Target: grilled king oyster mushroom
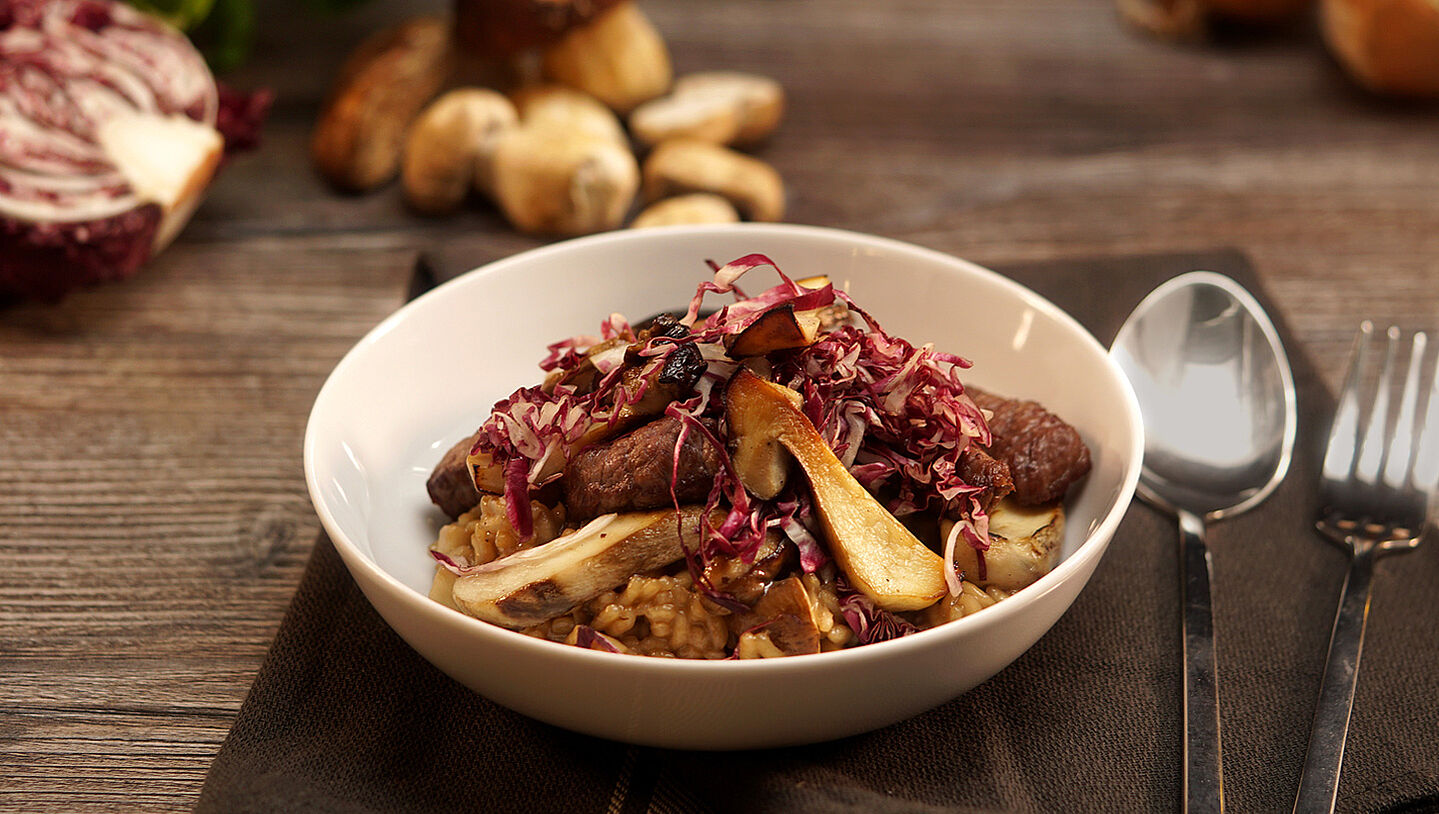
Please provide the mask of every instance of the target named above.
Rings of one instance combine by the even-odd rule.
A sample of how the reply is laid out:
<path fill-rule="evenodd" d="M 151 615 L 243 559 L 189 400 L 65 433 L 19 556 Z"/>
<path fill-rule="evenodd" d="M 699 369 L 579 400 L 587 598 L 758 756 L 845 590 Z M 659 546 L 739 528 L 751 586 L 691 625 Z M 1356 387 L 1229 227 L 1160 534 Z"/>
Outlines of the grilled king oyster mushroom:
<path fill-rule="evenodd" d="M 1064 521 L 1063 504 L 1056 502 L 1037 507 L 1024 505 L 1011 498 L 1006 498 L 989 512 L 989 548 L 981 554 L 961 540 L 955 547 L 955 563 L 969 581 L 979 586 L 1013 591 L 1025 588 L 1052 570 L 1058 558 L 1063 537 Z M 941 535 L 948 536 L 954 522 L 947 519 L 941 522 Z"/>
<path fill-rule="evenodd" d="M 603 515 L 578 530 L 546 543 L 470 569 L 455 581 L 452 596 L 455 606 L 469 615 L 510 629 L 520 629 L 551 619 L 624 582 L 633 574 L 667 566 L 683 557 L 686 549 L 699 545 L 702 507 L 685 507 L 678 514 L 672 509 Z M 723 521 L 723 514 L 717 511 L 710 521 L 716 525 Z"/>
<path fill-rule="evenodd" d="M 728 421 L 737 443 L 762 450 L 775 441 L 790 453 L 807 476 L 818 515 L 834 557 L 852 584 L 880 607 L 892 611 L 917 610 L 931 605 L 946 592 L 943 559 L 929 550 L 849 473 L 807 418 L 794 404 L 791 390 L 765 380 L 743 368 L 732 377 L 727 392 Z M 738 468 L 742 483 L 747 470 Z"/>

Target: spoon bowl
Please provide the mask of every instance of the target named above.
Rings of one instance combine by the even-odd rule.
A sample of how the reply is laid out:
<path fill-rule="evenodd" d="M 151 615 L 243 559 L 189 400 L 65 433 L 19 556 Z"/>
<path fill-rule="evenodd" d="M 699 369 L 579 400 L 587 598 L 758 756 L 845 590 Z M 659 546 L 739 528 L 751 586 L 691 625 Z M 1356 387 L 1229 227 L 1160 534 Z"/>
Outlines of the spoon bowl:
<path fill-rule="evenodd" d="M 1204 538 L 1204 523 L 1235 515 L 1254 507 L 1272 493 L 1288 471 L 1297 429 L 1296 395 L 1287 358 L 1273 324 L 1253 296 L 1228 277 L 1210 272 L 1193 272 L 1175 278 L 1158 287 L 1139 304 L 1116 336 L 1110 354 L 1129 379 L 1139 403 L 1145 428 L 1144 457 L 1138 489 L 1141 498 L 1177 516 L 1180 529 L 1184 658 L 1184 713 L 1186 736 L 1184 758 L 1185 812 L 1223 811 L 1223 798 L 1217 677 L 1210 592 L 1211 564 Z"/>
<path fill-rule="evenodd" d="M 1296 403 L 1292 375 L 1275 328 L 1254 297 L 1229 278 L 1210 272 L 1196 272 L 1176 277 L 1157 288 L 1135 310 L 1114 341 L 1112 354 L 1134 387 L 1145 421 L 1145 457 L 1139 490 L 1142 498 L 1173 513 L 1181 507 L 1213 520 L 1242 513 L 1268 497 L 1287 473 L 1296 433 Z"/>

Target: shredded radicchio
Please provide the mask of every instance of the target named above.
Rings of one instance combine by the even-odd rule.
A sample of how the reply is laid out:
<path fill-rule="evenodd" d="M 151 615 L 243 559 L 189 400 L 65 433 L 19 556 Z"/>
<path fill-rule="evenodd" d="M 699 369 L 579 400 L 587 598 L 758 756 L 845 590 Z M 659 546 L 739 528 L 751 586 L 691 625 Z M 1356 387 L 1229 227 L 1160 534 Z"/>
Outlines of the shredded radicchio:
<path fill-rule="evenodd" d="M 577 625 L 575 629 L 576 639 L 575 644 L 581 648 L 601 650 L 606 652 L 617 653 L 621 652 L 609 639 L 588 625 Z"/>
<path fill-rule="evenodd" d="M 714 279 L 699 286 L 681 323 L 693 326 L 701 310 L 703 298 L 706 293 L 734 293 L 738 301 L 724 307 L 707 318 L 700 329 L 696 331 L 698 342 L 714 342 L 725 336 L 736 335 L 752 324 L 766 312 L 778 306 L 789 305 L 797 311 L 817 309 L 833 304 L 837 295 L 831 283 L 815 288 L 804 287 L 787 277 L 771 259 L 761 254 L 751 254 L 730 263 L 716 270 Z M 782 280 L 781 284 L 752 297 L 746 297 L 735 284 L 739 277 L 750 270 L 765 266 L 773 268 Z"/>
<path fill-rule="evenodd" d="M 898 638 L 918 632 L 918 627 L 891 612 L 878 607 L 867 596 L 851 587 L 841 578 L 838 583 L 839 591 L 840 609 L 848 625 L 862 644 L 866 644 Z"/>
<path fill-rule="evenodd" d="M 872 492 L 886 488 L 893 493 L 886 506 L 896 517 L 948 505 L 981 489 L 962 481 L 957 472 L 958 461 L 972 439 L 987 446 L 991 439 L 984 415 L 964 390 L 956 371 L 970 367 L 968 360 L 886 334 L 872 318 L 860 311 L 868 323 L 869 331 L 846 325 L 826 334 L 809 347 L 782 360 L 776 367 L 776 379 L 803 395 L 803 409 L 839 458 L 849 465 L 851 473 Z"/>
<path fill-rule="evenodd" d="M 643 341 L 623 317 L 614 313 L 600 327 L 600 336 L 577 336 L 551 344 L 540 367 L 550 373 L 550 387 L 523 388 L 496 405 L 471 453 L 486 456 L 503 469 L 507 515 L 523 540 L 533 534 L 528 496 L 562 474 L 569 459 L 596 427 L 611 425 L 644 397 L 648 376 L 625 377 L 626 367 L 655 372 L 678 347 L 697 347 L 706 368 L 689 396 L 666 406 L 665 413 L 682 421 L 682 430 L 674 451 L 677 472 L 680 452 L 691 433 L 703 433 L 718 451 L 722 463 L 703 514 L 700 545 L 686 554 L 696 587 L 722 607 L 739 604 L 709 583 L 705 567 L 721 555 L 752 562 L 771 531 L 781 533 L 799 549 L 802 570 L 810 574 L 829 560 L 818 534 L 810 499 L 806 491 L 792 488 L 774 500 L 762 501 L 747 494 L 726 454 L 724 405 L 715 397 L 740 365 L 725 353 L 722 340 L 741 332 L 774 307 L 790 306 L 797 312 L 834 307 L 859 315 L 860 322 L 835 326 L 807 348 L 770 354 L 775 380 L 802 394 L 802 410 L 853 476 L 898 516 L 936 510 L 959 519 L 946 544 L 946 583 L 953 594 L 960 590 L 952 552 L 959 537 L 980 552 L 988 548 L 988 520 L 975 497 L 982 489 L 960 479 L 958 463 L 969 443 L 991 443 L 985 416 L 966 392 L 958 374 L 971 365 L 966 359 L 887 334 L 876 320 L 830 284 L 809 288 L 790 279 L 765 255 L 751 254 L 716 269 L 712 280 L 700 283 L 681 323 L 693 331 L 682 339 L 661 335 Z M 844 611 L 865 642 L 912 633 L 913 626 L 853 592 Z M 736 283 L 746 272 L 759 267 L 773 267 L 782 283 L 753 296 L 746 296 Z M 732 294 L 736 300 L 700 321 L 705 294 Z M 562 382 L 588 364 L 595 380 L 583 392 Z M 717 509 L 725 513 L 717 525 L 710 519 Z"/>
<path fill-rule="evenodd" d="M 970 497 L 970 515 L 957 520 L 946 537 L 943 557 L 945 564 L 945 580 L 951 595 L 956 596 L 960 593 L 962 587 L 960 577 L 956 570 L 955 549 L 960 536 L 978 553 L 978 579 L 984 580 L 986 576 L 986 561 L 983 553 L 990 548 L 988 532 L 989 518 L 976 498 Z"/>

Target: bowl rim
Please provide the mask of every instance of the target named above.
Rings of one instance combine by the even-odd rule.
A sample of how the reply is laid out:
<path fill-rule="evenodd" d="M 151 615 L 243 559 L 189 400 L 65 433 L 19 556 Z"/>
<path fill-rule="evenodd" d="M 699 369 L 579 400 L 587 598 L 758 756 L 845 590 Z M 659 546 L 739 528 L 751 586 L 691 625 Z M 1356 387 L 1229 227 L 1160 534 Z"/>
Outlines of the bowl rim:
<path fill-rule="evenodd" d="M 346 564 L 363 588 L 367 582 L 384 588 L 410 610 L 426 618 L 426 624 L 456 624 L 484 640 L 497 637 L 494 644 L 532 651 L 536 658 L 576 659 L 575 666 L 639 669 L 661 675 L 707 674 L 720 669 L 726 674 L 838 667 L 870 659 L 898 657 L 906 652 L 928 649 L 977 628 L 1001 625 L 1059 587 L 1101 557 L 1133 499 L 1140 473 L 1143 450 L 1143 428 L 1138 403 L 1130 383 L 1098 339 L 1072 316 L 1052 302 L 1014 280 L 963 258 L 900 240 L 837 228 L 784 224 L 739 223 L 733 224 L 687 225 L 616 231 L 559 241 L 502 257 L 452 278 L 397 308 L 357 341 L 337 363 L 317 393 L 307 420 L 303 444 L 303 467 L 310 499 L 325 531 Z M 510 267 L 607 244 L 718 233 L 800 237 L 852 243 L 947 266 L 988 279 L 1076 333 L 1082 343 L 1101 356 L 1121 391 L 1120 411 L 1129 426 L 1131 455 L 1121 463 L 1123 476 L 1117 496 L 1072 554 L 1030 586 L 979 614 L 973 614 L 908 636 L 835 651 L 772 659 L 722 660 L 644 658 L 577 647 L 522 634 L 469 616 L 436 602 L 389 573 L 344 534 L 323 496 L 316 470 L 319 414 L 332 388 L 358 364 L 366 351 L 427 303 L 484 276 L 501 273 Z"/>

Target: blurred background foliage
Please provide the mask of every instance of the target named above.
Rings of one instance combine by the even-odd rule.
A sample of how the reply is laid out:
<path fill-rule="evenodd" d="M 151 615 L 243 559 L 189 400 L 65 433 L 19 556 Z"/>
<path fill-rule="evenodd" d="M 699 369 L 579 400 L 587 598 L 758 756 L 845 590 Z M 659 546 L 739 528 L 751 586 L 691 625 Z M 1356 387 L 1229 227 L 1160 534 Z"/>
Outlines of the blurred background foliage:
<path fill-rule="evenodd" d="M 223 74 L 240 66 L 249 58 L 253 44 L 257 20 L 254 0 L 127 0 L 131 5 L 160 17 L 187 34 L 206 59 L 215 74 Z M 362 5 L 368 0 L 303 0 L 303 5 L 320 14 L 339 14 Z"/>

